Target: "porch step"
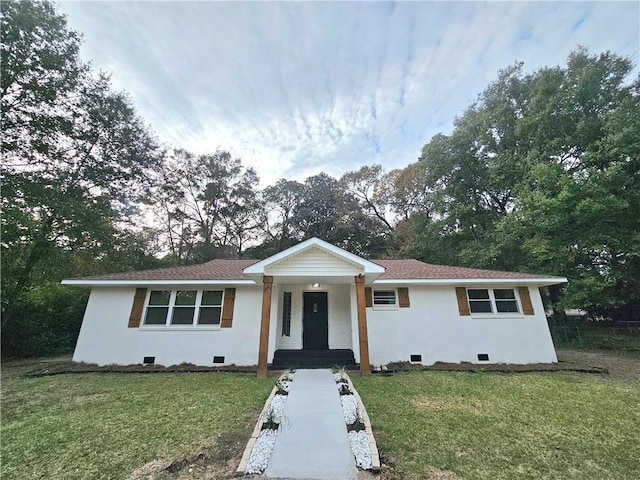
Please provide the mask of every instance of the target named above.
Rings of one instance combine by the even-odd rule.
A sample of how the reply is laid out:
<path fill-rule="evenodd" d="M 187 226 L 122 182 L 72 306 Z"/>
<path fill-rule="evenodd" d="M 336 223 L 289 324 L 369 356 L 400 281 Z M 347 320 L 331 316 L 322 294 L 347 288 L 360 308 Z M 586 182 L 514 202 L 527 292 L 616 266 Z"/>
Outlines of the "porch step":
<path fill-rule="evenodd" d="M 330 350 L 326 349 L 320 350 L 306 350 L 276 350 L 271 368 L 275 369 L 294 368 L 300 367 L 309 368 L 329 368 L 334 366 L 338 366 L 348 368 L 357 368 L 353 351 L 349 349 L 336 349 Z"/>

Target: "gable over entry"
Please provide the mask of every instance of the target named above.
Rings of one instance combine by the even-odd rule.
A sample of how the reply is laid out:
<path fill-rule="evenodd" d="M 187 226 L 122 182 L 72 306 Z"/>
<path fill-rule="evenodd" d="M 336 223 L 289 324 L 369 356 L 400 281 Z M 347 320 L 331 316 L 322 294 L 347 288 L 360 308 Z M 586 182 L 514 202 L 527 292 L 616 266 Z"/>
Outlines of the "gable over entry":
<path fill-rule="evenodd" d="M 244 273 L 257 283 L 263 285 L 260 340 L 258 360 L 258 376 L 266 376 L 267 367 L 273 284 L 280 285 L 355 285 L 356 291 L 359 354 L 362 373 L 370 373 L 366 319 L 366 305 L 364 284 L 372 282 L 385 272 L 385 268 L 352 254 L 335 246 L 316 238 L 308 240 L 244 269 Z"/>

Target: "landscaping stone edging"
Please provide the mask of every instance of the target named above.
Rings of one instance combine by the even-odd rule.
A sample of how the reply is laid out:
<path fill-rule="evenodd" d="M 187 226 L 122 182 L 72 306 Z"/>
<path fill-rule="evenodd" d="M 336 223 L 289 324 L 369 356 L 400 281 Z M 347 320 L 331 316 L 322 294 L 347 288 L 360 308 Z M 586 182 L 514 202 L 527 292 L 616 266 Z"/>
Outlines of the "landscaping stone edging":
<path fill-rule="evenodd" d="M 348 374 L 345 374 L 342 378 L 346 379 L 357 403 L 358 409 L 365 426 L 365 432 L 371 453 L 371 470 L 375 471 L 379 471 L 381 467 L 379 453 L 377 445 L 372 429 L 370 420 L 366 409 Z"/>

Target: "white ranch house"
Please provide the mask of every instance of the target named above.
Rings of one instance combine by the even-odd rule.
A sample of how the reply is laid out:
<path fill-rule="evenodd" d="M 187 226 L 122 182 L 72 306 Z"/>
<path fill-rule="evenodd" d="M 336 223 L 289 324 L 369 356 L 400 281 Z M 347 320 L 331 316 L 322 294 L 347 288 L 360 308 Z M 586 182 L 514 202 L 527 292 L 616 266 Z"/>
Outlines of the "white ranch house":
<path fill-rule="evenodd" d="M 304 362 L 359 363 L 362 373 L 368 373 L 371 367 L 398 361 L 411 361 L 428 365 L 436 362 L 511 363 L 517 364 L 557 362 L 540 294 L 539 287 L 567 282 L 565 278 L 427 264 L 416 260 L 367 260 L 314 237 L 262 261 L 252 260 L 214 260 L 204 264 L 64 280 L 64 284 L 92 288 L 73 359 L 77 362 L 120 365 L 150 363 L 169 366 L 177 364 L 258 366 L 258 375 L 265 375 L 269 365 L 280 367 L 310 364 Z"/>

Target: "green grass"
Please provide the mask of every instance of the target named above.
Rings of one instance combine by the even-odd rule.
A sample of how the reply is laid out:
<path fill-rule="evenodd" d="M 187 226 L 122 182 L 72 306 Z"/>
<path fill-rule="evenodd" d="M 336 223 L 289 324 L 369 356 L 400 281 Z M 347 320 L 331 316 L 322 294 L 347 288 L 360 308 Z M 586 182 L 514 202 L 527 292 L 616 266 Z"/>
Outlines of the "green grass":
<path fill-rule="evenodd" d="M 423 371 L 411 371 L 390 377 L 353 375 L 353 381 L 367 408 L 383 460 L 392 465 L 387 478 L 419 479 L 436 478 L 494 479 L 640 479 L 640 389 L 638 385 L 614 382 L 606 378 L 593 375 L 564 372 L 531 374 L 500 374 Z"/>
<path fill-rule="evenodd" d="M 176 461 L 205 449 L 215 447 L 217 438 L 245 434 L 247 424 L 262 407 L 275 379 L 257 379 L 254 375 L 219 373 L 188 373 L 160 374 L 103 374 L 61 375 L 38 378 L 4 378 L 2 385 L 2 464 L 0 472 L 3 479 L 114 479 L 127 478 L 133 470 L 152 460 L 161 459 Z"/>
<path fill-rule="evenodd" d="M 622 352 L 640 352 L 640 334 L 630 335 L 619 334 L 617 335 L 611 334 L 606 331 L 602 331 L 594 330 L 592 331 L 584 329 L 581 333 L 580 341 L 575 340 L 570 344 L 572 348 L 578 348 L 604 350 Z"/>

